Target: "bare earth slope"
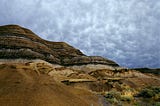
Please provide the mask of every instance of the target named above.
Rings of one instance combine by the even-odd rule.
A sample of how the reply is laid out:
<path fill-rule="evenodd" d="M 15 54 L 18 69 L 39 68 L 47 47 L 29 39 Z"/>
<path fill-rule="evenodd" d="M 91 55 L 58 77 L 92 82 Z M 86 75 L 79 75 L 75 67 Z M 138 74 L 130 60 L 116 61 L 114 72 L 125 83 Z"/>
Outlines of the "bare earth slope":
<path fill-rule="evenodd" d="M 83 90 L 79 90 L 65 85 L 60 83 L 56 82 L 53 77 L 48 76 L 48 75 L 41 72 L 37 72 L 34 68 L 23 63 L 19 63 L 15 64 L 11 63 L 0 64 L 0 105 L 3 106 L 89 106 L 91 105 L 98 106 L 98 99 L 95 95 L 90 93 L 90 92 Z"/>
<path fill-rule="evenodd" d="M 64 106 L 107 106 L 111 106 L 110 105 L 103 96 L 108 92 L 113 90 L 121 93 L 122 97 L 131 97 L 136 94 L 139 90 L 144 88 L 148 86 L 160 86 L 160 81 L 159 77 L 151 74 L 146 74 L 139 72 L 135 70 L 119 68 L 117 69 L 113 67 L 112 68 L 105 65 L 96 65 L 90 64 L 86 65 L 68 66 L 63 66 L 55 64 L 51 64 L 42 60 L 12 60 L 0 60 L 0 102 L 1 106 L 29 106 L 27 105 L 34 106 Z M 133 105 L 132 103 L 127 105 L 122 105 L 124 106 Z"/>

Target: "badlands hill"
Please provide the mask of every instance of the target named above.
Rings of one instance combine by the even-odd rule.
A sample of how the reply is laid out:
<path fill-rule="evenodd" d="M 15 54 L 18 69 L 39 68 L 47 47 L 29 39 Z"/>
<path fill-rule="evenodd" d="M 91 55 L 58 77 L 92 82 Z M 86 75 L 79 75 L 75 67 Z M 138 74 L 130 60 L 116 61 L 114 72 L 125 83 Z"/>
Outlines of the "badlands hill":
<path fill-rule="evenodd" d="M 77 49 L 63 42 L 52 42 L 44 40 L 29 30 L 16 25 L 7 25 L 5 26 L 0 26 L 0 105 L 3 106 L 70 106 L 133 106 L 138 105 L 143 106 L 148 105 L 146 106 L 154 105 L 158 104 L 160 100 L 160 79 L 158 74 L 146 73 L 138 69 L 130 69 L 121 67 L 113 61 L 102 57 L 96 56 L 87 56 Z M 146 98 L 143 101 L 143 97 L 148 97 Z"/>
<path fill-rule="evenodd" d="M 54 63 L 63 65 L 67 65 L 86 64 L 92 63 L 97 64 L 105 64 L 109 65 L 118 66 L 118 64 L 108 59 L 103 58 L 99 56 L 87 56 L 83 54 L 80 50 L 76 49 L 64 42 L 52 42 L 44 40 L 39 37 L 31 31 L 25 28 L 15 25 L 8 25 L 4 26 L 0 26 L 0 58 L 4 58 L 5 59 L 9 58 L 9 59 L 13 58 L 14 59 L 18 58 L 29 59 L 40 59 L 45 60 L 51 63 Z"/>

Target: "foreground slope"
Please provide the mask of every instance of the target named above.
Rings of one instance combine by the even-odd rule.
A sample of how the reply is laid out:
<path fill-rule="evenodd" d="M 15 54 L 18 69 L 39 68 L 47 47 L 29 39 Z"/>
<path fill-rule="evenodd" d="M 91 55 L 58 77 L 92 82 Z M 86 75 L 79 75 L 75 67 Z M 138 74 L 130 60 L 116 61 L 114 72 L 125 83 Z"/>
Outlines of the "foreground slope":
<path fill-rule="evenodd" d="M 6 59 L 0 59 L 0 104 L 6 106 L 6 105 L 13 106 L 22 106 L 27 105 L 34 106 L 36 105 L 41 106 L 45 105 L 46 106 L 93 106 L 110 106 L 113 102 L 109 103 L 105 98 L 108 93 L 112 92 L 121 96 L 117 96 L 120 97 L 119 104 L 116 102 L 115 106 L 119 105 L 123 103 L 123 106 L 130 106 L 134 105 L 135 101 L 139 100 L 139 98 L 134 99 L 134 95 L 136 95 L 143 89 L 149 86 L 155 86 L 160 87 L 160 81 L 159 77 L 153 74 L 148 74 L 139 72 L 135 70 L 120 68 L 116 68 L 98 64 L 97 65 L 93 64 L 82 65 L 66 66 L 59 65 L 55 64 L 51 64 L 42 60 Z M 128 101 L 127 97 L 133 101 L 126 104 L 125 100 Z M 146 105 L 148 102 L 144 104 L 143 101 L 141 105 Z M 114 99 L 114 94 L 112 98 Z"/>
<path fill-rule="evenodd" d="M 29 63 L 5 63 L 0 65 L 0 105 L 3 106 L 54 106 L 89 106 L 91 105 L 98 106 L 98 99 L 95 95 L 90 93 L 90 92 L 83 90 L 79 90 L 65 85 L 55 81 L 53 77 L 49 76 L 43 72 L 41 72 L 37 70 L 34 65 L 39 64 L 38 62 L 34 63 L 35 62 L 31 62 Z M 45 63 L 41 62 L 39 63 L 42 64 L 46 64 L 45 66 L 51 69 L 53 68 Z M 33 65 L 28 65 L 31 64 Z"/>

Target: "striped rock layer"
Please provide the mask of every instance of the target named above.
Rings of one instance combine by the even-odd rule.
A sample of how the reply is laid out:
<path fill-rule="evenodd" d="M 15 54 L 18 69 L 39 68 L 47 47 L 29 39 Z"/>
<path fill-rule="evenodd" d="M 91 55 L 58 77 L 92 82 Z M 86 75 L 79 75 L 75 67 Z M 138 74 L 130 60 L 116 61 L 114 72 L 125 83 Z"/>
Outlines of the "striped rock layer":
<path fill-rule="evenodd" d="M 87 56 L 77 49 L 64 42 L 53 42 L 45 40 L 41 38 L 34 33 L 30 30 L 17 25 L 7 25 L 3 26 L 0 26 L 0 59 L 19 59 L 17 58 L 24 59 L 41 59 L 51 63 L 63 65 L 74 65 L 93 64 L 102 64 L 114 66 L 118 66 L 118 64 L 111 60 L 98 56 Z"/>

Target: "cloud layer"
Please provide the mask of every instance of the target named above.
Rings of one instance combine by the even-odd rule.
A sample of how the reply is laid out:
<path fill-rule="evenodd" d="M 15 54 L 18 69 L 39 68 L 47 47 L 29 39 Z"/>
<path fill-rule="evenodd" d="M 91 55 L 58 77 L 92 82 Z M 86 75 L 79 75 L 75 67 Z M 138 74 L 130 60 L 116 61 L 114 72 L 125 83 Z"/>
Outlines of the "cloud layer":
<path fill-rule="evenodd" d="M 99 55 L 114 60 L 123 66 L 130 67 L 160 67 L 160 20 L 160 1 L 156 0 L 92 0 L 27 0 L 26 2 L 23 0 L 0 0 L 0 25 L 9 24 L 18 24 L 28 28 L 32 30 L 43 38 L 48 40 L 57 41 L 64 41 L 78 48 L 83 52 L 88 55 Z"/>

